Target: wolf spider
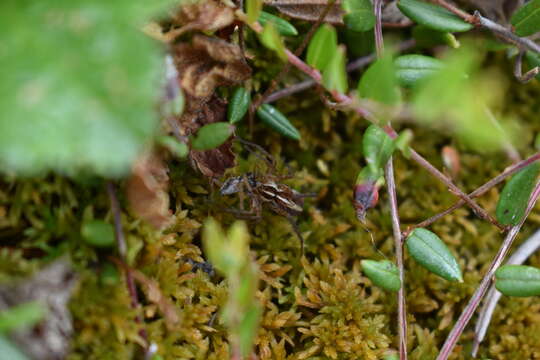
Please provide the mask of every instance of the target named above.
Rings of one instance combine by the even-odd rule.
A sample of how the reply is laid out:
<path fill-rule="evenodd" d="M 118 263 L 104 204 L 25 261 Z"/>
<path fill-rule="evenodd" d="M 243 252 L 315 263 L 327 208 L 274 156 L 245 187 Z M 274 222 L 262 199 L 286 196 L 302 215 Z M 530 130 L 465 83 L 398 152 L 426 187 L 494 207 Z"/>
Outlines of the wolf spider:
<path fill-rule="evenodd" d="M 254 220 L 260 220 L 262 217 L 262 211 L 264 206 L 279 215 L 284 217 L 288 220 L 301 243 L 301 252 L 303 255 L 304 247 L 304 241 L 301 235 L 295 220 L 297 216 L 301 214 L 303 210 L 304 198 L 316 196 L 313 194 L 303 194 L 293 189 L 289 186 L 280 182 L 293 176 L 290 174 L 282 176 L 274 174 L 276 169 L 273 157 L 260 146 L 239 138 L 235 138 L 240 142 L 250 151 L 267 163 L 270 172 L 266 174 L 259 174 L 252 172 L 248 172 L 239 176 L 235 176 L 228 179 L 221 185 L 220 194 L 225 195 L 238 194 L 240 202 L 240 209 L 228 209 L 226 210 L 239 218 Z M 249 203 L 249 210 L 244 210 L 244 204 L 245 196 L 247 196 Z M 257 153 L 257 152 L 263 153 L 264 157 Z"/>

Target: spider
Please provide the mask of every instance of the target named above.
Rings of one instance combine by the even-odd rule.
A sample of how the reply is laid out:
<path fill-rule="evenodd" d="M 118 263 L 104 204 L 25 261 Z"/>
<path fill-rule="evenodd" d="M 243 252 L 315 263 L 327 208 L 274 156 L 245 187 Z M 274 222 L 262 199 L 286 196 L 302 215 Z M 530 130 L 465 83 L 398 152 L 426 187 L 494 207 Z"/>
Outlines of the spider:
<path fill-rule="evenodd" d="M 220 194 L 225 195 L 238 194 L 240 199 L 240 209 L 226 209 L 240 218 L 255 220 L 261 220 L 263 205 L 278 215 L 285 217 L 288 220 L 301 243 L 301 252 L 303 255 L 304 247 L 304 241 L 298 229 L 295 218 L 302 213 L 303 209 L 304 198 L 309 197 L 314 197 L 316 194 L 303 194 L 280 182 L 281 180 L 292 177 L 290 175 L 282 176 L 277 176 L 273 174 L 257 174 L 253 172 L 248 172 L 242 175 L 229 178 L 221 185 Z M 268 164 L 270 169 L 275 170 L 273 158 L 263 149 L 259 146 L 248 142 L 244 140 L 239 140 L 245 145 L 249 147 L 254 148 L 263 153 L 264 159 Z M 244 198 L 247 194 L 250 210 L 244 210 Z"/>

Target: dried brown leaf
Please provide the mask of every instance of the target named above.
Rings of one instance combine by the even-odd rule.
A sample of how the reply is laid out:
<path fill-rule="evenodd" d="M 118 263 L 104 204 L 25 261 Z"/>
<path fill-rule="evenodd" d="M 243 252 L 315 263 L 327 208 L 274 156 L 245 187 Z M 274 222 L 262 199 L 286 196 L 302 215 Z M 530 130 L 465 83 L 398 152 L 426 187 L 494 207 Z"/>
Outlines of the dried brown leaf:
<path fill-rule="evenodd" d="M 139 217 L 160 230 L 172 224 L 173 218 L 169 208 L 168 181 L 168 169 L 161 159 L 154 153 L 147 152 L 140 157 L 134 164 L 132 175 L 128 180 L 126 188 L 128 202 L 133 212 Z"/>

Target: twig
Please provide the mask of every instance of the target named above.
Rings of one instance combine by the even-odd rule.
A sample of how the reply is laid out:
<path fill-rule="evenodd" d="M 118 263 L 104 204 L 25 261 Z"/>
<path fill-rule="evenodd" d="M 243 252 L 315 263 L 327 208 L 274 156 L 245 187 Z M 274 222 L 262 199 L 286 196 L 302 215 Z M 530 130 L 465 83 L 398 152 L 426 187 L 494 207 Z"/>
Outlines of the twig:
<path fill-rule="evenodd" d="M 386 181 L 389 198 L 395 247 L 395 253 L 401 286 L 398 292 L 398 322 L 399 344 L 399 352 L 400 360 L 407 360 L 407 331 L 406 310 L 404 282 L 403 249 L 403 244 L 401 234 L 396 192 L 392 157 L 391 156 L 386 165 L 385 172 Z"/>
<path fill-rule="evenodd" d="M 373 2 L 375 19 L 374 36 L 375 38 L 376 52 L 378 59 L 382 56 L 384 49 L 383 37 L 382 32 L 382 0 L 374 0 Z"/>
<path fill-rule="evenodd" d="M 520 162 L 513 165 L 469 194 L 469 197 L 472 198 L 480 196 L 487 192 L 488 190 L 502 182 L 506 178 L 534 162 L 540 159 L 540 153 L 536 153 L 530 157 Z M 459 200 L 450 207 L 442 212 L 433 216 L 428 219 L 410 227 L 407 230 L 403 235 L 406 237 L 410 232 L 416 228 L 428 226 L 444 216 L 465 205 L 465 200 Z"/>
<path fill-rule="evenodd" d="M 528 49 L 537 53 L 540 53 L 540 46 L 533 41 L 527 38 L 519 37 L 508 29 L 501 25 L 493 21 L 482 16 L 477 10 L 471 15 L 458 8 L 453 5 L 448 3 L 444 0 L 430 0 L 433 2 L 443 7 L 461 18 L 465 21 L 476 26 L 481 26 L 500 36 L 502 40 L 515 45 L 524 50 Z"/>
<path fill-rule="evenodd" d="M 454 326 L 447 338 L 436 360 L 446 360 L 450 355 L 465 327 L 470 320 L 483 297 L 487 291 L 490 285 L 495 272 L 502 263 L 510 248 L 514 240 L 537 200 L 540 193 L 540 182 L 538 182 L 529 200 L 527 209 L 525 214 L 519 223 L 511 228 L 491 264 L 487 272 Z"/>
<path fill-rule="evenodd" d="M 491 320 L 492 315 L 499 300 L 502 294 L 492 285 L 488 293 L 485 298 L 484 303 L 480 311 L 478 319 L 475 328 L 475 334 L 473 346 L 471 353 L 472 356 L 475 357 L 480 344 L 484 338 Z M 519 246 L 506 263 L 508 265 L 520 265 L 540 248 L 540 230 L 538 230 L 522 244 Z"/>
<path fill-rule="evenodd" d="M 266 98 L 264 102 L 267 103 L 271 103 L 283 98 L 308 89 L 318 84 L 312 79 L 310 78 L 308 79 L 277 91 L 273 93 Z M 346 68 L 347 72 L 350 72 L 362 69 L 363 68 L 368 65 L 376 59 L 376 54 L 371 54 L 366 56 L 361 57 L 349 63 Z M 400 52 L 406 51 L 412 48 L 416 45 L 416 41 L 412 38 L 401 43 L 397 47 L 397 51 Z"/>
<path fill-rule="evenodd" d="M 107 190 L 114 219 L 115 236 L 120 257 L 126 263 L 127 251 L 127 247 L 121 221 L 121 212 L 114 185 L 109 180 L 107 183 Z M 127 286 L 131 301 L 131 307 L 135 309 L 139 308 L 139 302 L 134 280 L 133 275 L 129 269 L 125 271 L 125 277 Z M 142 327 L 139 333 L 143 339 L 147 342 L 147 335 L 145 330 Z M 136 320 L 138 323 L 142 323 L 142 318 L 138 314 Z"/>
<path fill-rule="evenodd" d="M 520 51 L 516 58 L 514 68 L 514 75 L 517 80 L 521 83 L 526 83 L 532 80 L 540 72 L 540 68 L 539 67 L 535 67 L 524 74 L 522 72 L 522 62 L 523 56 L 525 52 L 524 51 Z"/>

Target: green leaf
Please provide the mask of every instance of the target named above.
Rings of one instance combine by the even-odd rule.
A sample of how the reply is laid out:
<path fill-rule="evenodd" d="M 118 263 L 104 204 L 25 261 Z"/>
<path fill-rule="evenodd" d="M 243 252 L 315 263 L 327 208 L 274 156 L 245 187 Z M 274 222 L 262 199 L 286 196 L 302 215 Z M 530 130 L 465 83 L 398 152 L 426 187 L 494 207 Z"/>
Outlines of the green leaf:
<path fill-rule="evenodd" d="M 495 286 L 502 294 L 510 296 L 523 297 L 540 295 L 540 269 L 534 267 L 521 265 L 503 265 L 495 273 Z"/>
<path fill-rule="evenodd" d="M 365 71 L 360 80 L 358 87 L 358 92 L 359 96 L 377 101 L 389 105 L 394 105 L 400 101 L 400 93 L 397 84 L 396 73 L 394 64 L 390 55 L 386 54 L 384 56 L 376 61 Z"/>
<path fill-rule="evenodd" d="M 276 29 L 275 25 L 271 22 L 268 22 L 264 27 L 262 32 L 259 37 L 262 44 L 266 47 L 276 52 L 279 57 L 283 60 L 286 60 L 287 58 L 283 41 Z"/>
<path fill-rule="evenodd" d="M 507 225 L 517 225 L 522 219 L 525 214 L 529 199 L 537 181 L 540 170 L 540 163 L 535 162 L 522 169 L 512 177 L 504 187 L 497 204 L 496 213 L 497 220 L 502 224 Z"/>
<path fill-rule="evenodd" d="M 114 229 L 112 225 L 104 221 L 100 220 L 93 220 L 83 223 L 81 229 L 81 235 L 85 242 L 92 246 L 99 247 L 110 247 L 114 246 L 116 242 L 115 239 Z"/>
<path fill-rule="evenodd" d="M 447 10 L 438 5 L 432 4 L 417 0 L 399 0 L 398 7 L 402 13 L 417 23 L 442 32 L 462 32 L 467 31 L 473 28 L 473 26 Z"/>
<path fill-rule="evenodd" d="M 296 28 L 289 22 L 282 18 L 266 12 L 262 11 L 259 16 L 258 22 L 264 27 L 267 22 L 272 22 L 280 34 L 284 36 L 294 36 L 298 35 Z"/>
<path fill-rule="evenodd" d="M 325 68 L 331 60 L 333 55 L 337 50 L 337 34 L 335 28 L 332 26 L 324 23 L 317 31 L 311 40 L 308 47 L 306 60 L 309 65 L 321 71 L 325 69 Z"/>
<path fill-rule="evenodd" d="M 5 359 L 14 360 L 29 360 L 29 359 L 24 353 L 19 350 L 16 345 L 11 342 L 4 336 L 0 336 L 0 353 Z"/>
<path fill-rule="evenodd" d="M 416 25 L 412 30 L 412 34 L 417 46 L 423 48 L 430 48 L 442 44 L 447 45 L 453 48 L 460 48 L 460 43 L 452 33 L 446 32 L 437 31 L 423 25 Z"/>
<path fill-rule="evenodd" d="M 268 104 L 263 104 L 258 108 L 257 113 L 258 117 L 265 123 L 281 134 L 295 140 L 300 140 L 300 134 L 298 130 L 293 126 L 285 116 L 274 107 Z"/>
<path fill-rule="evenodd" d="M 72 175 L 80 171 L 86 171 L 105 176 L 120 176 L 129 172 L 133 161 L 154 134 L 158 120 L 155 106 L 160 89 L 159 70 L 163 68 L 163 48 L 137 28 L 154 13 L 152 9 L 167 2 L 158 1 L 147 4 L 132 0 L 102 1 L 85 0 L 77 1 L 53 1 L 23 2 L 8 0 L 0 2 L 0 32 L 3 36 L 0 63 L 2 78 L 0 85 L 0 107 L 3 111 L 0 120 L 0 168 L 4 171 L 30 175 L 52 170 Z"/>
<path fill-rule="evenodd" d="M 540 30 L 540 0 L 533 0 L 528 2 L 517 10 L 511 17 L 511 23 L 514 27 L 515 33 L 519 36 L 528 36 L 532 35 Z"/>
<path fill-rule="evenodd" d="M 411 154 L 411 150 L 409 146 L 410 142 L 412 141 L 413 135 L 412 131 L 410 129 L 406 129 L 401 132 L 400 132 L 398 136 L 394 141 L 395 147 L 401 151 L 406 158 L 409 158 Z"/>
<path fill-rule="evenodd" d="M 538 67 L 540 67 L 540 56 L 537 54 L 530 51 L 527 51 L 526 54 L 526 59 L 528 63 L 531 68 Z M 538 74 L 535 78 L 538 80 L 540 80 L 540 74 Z"/>
<path fill-rule="evenodd" d="M 99 278 L 102 285 L 108 286 L 112 286 L 117 285 L 120 279 L 119 273 L 116 267 L 116 266 L 109 262 L 106 262 L 101 269 Z"/>
<path fill-rule="evenodd" d="M 28 302 L 0 311 L 0 333 L 4 333 L 10 331 L 26 327 L 30 327 L 36 324 L 42 320 L 46 314 L 46 310 L 43 305 L 37 302 Z"/>
<path fill-rule="evenodd" d="M 213 266 L 224 275 L 228 276 L 242 267 L 245 263 L 248 249 L 247 246 L 247 230 L 243 229 L 238 230 L 245 232 L 245 236 L 234 236 L 234 245 L 229 236 L 225 235 L 220 225 L 212 218 L 208 218 L 205 222 L 203 228 L 202 237 L 205 253 Z"/>
<path fill-rule="evenodd" d="M 249 23 L 254 23 L 259 17 L 261 13 L 263 2 L 262 0 L 246 0 L 246 8 L 247 18 Z"/>
<path fill-rule="evenodd" d="M 160 136 L 156 139 L 157 143 L 166 148 L 174 154 L 180 158 L 184 158 L 188 155 L 189 149 L 186 143 L 178 141 L 177 139 L 171 136 Z"/>
<path fill-rule="evenodd" d="M 247 111 L 251 103 L 251 96 L 249 91 L 242 87 L 238 87 L 234 92 L 229 102 L 228 109 L 228 121 L 232 124 L 239 122 L 243 118 Z"/>
<path fill-rule="evenodd" d="M 414 260 L 431 272 L 449 281 L 457 281 L 462 282 L 462 275 L 457 261 L 441 239 L 435 234 L 423 228 L 417 228 L 409 235 L 406 241 L 406 245 L 409 253 Z"/>
<path fill-rule="evenodd" d="M 362 260 L 361 262 L 362 268 L 367 277 L 376 285 L 386 290 L 393 291 L 398 291 L 401 287 L 398 268 L 391 262 L 387 260 L 378 261 L 370 260 Z"/>
<path fill-rule="evenodd" d="M 323 79 L 322 78 L 323 85 L 327 90 L 332 91 L 334 90 L 340 93 L 346 93 L 348 89 L 346 66 L 345 48 L 343 46 L 339 46 L 337 50 L 334 53 L 330 61 L 324 70 L 322 75 Z"/>
<path fill-rule="evenodd" d="M 381 128 L 376 125 L 370 125 L 364 134 L 362 142 L 364 156 L 367 162 L 369 167 L 373 173 L 376 173 L 385 166 L 392 155 L 395 148 L 394 141 Z"/>
<path fill-rule="evenodd" d="M 193 149 L 202 151 L 207 150 L 213 149 L 221 145 L 226 142 L 233 133 L 235 129 L 234 125 L 224 122 L 218 122 L 205 125 L 198 130 L 195 136 L 191 141 L 191 146 Z"/>
<path fill-rule="evenodd" d="M 403 86 L 411 87 L 415 85 L 419 82 L 443 68 L 443 62 L 435 58 L 427 56 L 411 54 L 412 55 L 405 55 L 397 57 L 394 62 L 396 69 L 396 76 L 399 83 Z"/>
<path fill-rule="evenodd" d="M 375 23 L 375 18 L 371 1 L 369 0 L 344 0 L 342 3 L 342 8 L 346 13 L 343 19 L 346 26 L 351 30 L 359 32 L 362 32 L 370 30 L 374 27 Z"/>

